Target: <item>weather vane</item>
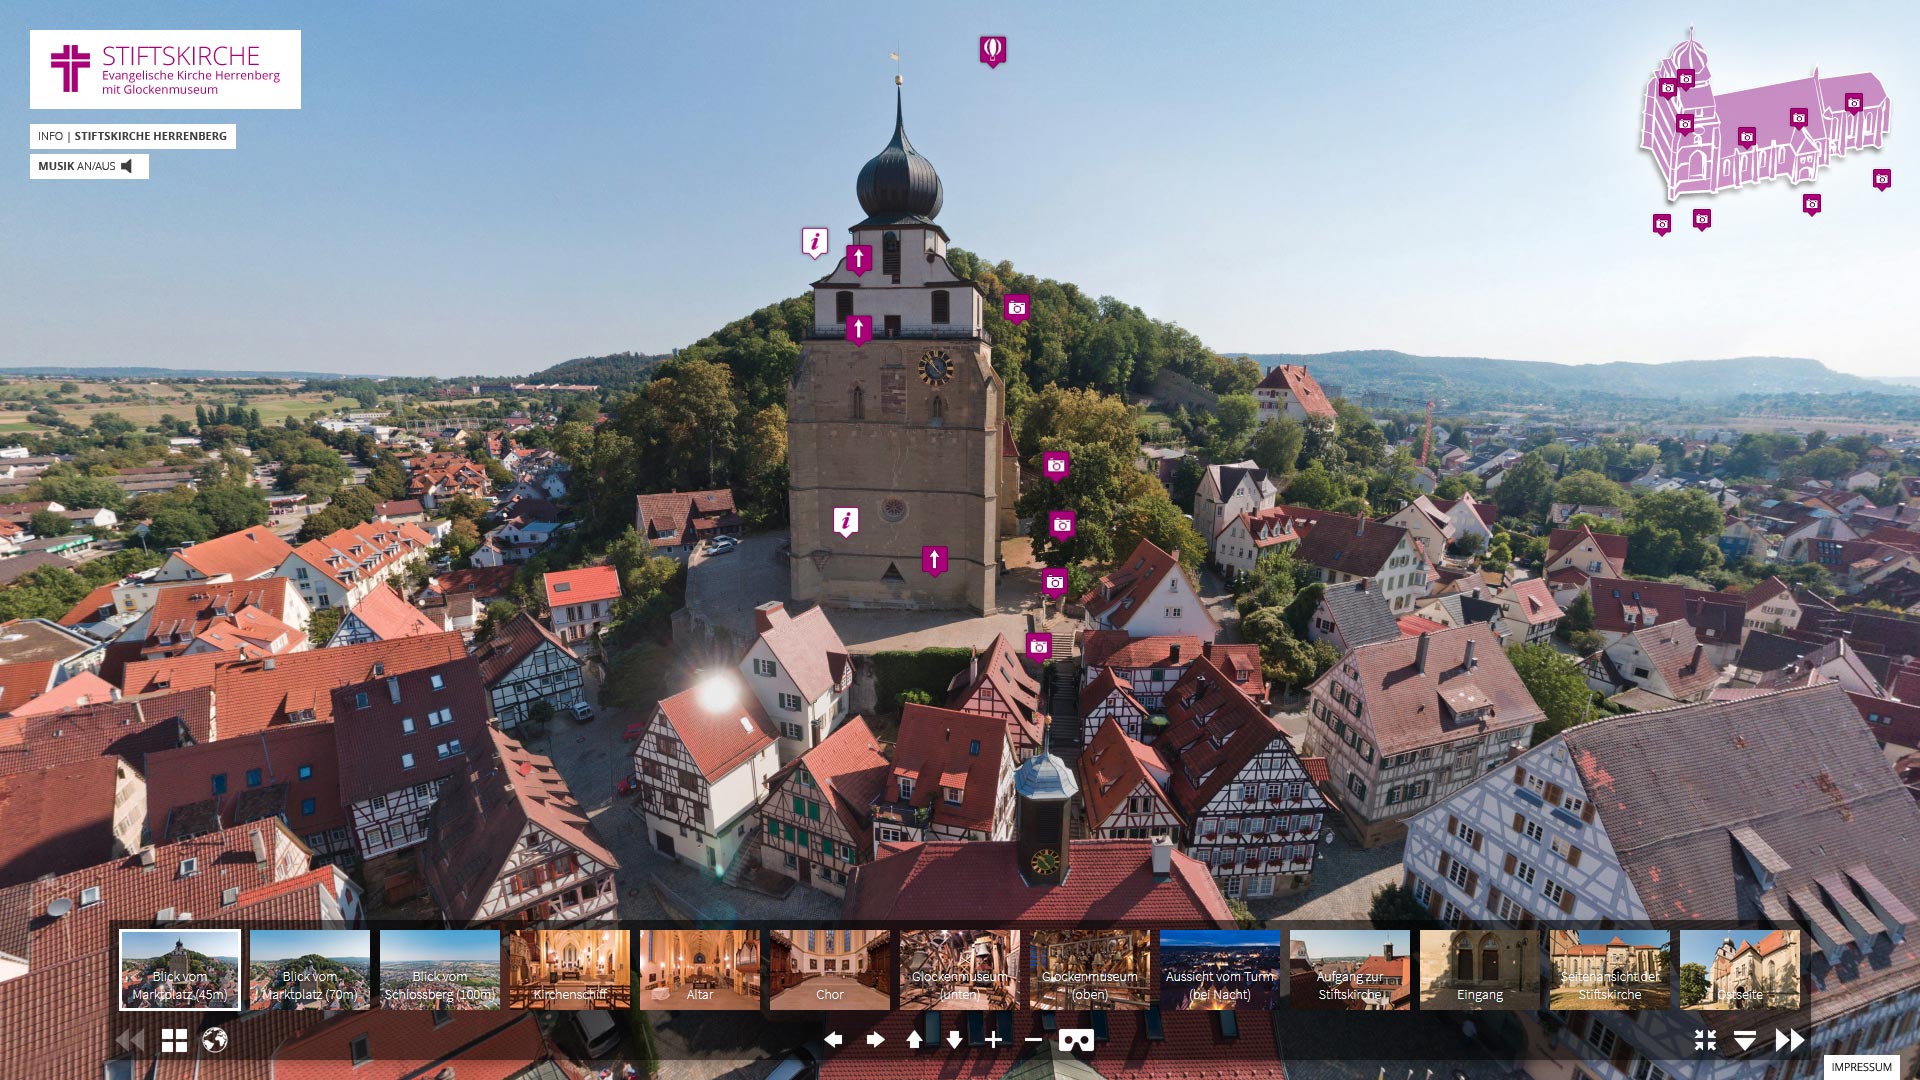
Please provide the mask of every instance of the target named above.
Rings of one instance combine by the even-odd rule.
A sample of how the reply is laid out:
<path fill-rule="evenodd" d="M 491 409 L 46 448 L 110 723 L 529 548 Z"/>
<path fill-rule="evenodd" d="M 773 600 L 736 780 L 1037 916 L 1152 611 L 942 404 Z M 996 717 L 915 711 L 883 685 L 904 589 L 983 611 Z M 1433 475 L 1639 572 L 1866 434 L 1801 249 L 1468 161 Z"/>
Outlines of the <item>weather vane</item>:
<path fill-rule="evenodd" d="M 901 58 L 898 51 L 894 51 L 889 53 L 890 58 L 896 63 L 896 74 L 895 78 L 896 86 L 903 85 L 903 77 L 900 71 L 900 62 Z"/>

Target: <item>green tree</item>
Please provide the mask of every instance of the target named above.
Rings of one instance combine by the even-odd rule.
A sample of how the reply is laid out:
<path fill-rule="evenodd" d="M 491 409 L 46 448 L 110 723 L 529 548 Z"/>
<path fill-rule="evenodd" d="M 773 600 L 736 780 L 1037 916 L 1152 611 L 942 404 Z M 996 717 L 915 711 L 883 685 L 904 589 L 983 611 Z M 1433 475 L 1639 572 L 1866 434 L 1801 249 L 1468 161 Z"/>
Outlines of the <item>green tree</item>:
<path fill-rule="evenodd" d="M 1791 476 L 1809 476 L 1823 480 L 1835 480 L 1858 469 L 1858 456 L 1838 447 L 1829 445 L 1809 450 L 1802 454 L 1788 459 L 1781 464 L 1781 474 Z"/>
<path fill-rule="evenodd" d="M 75 474 L 43 477 L 33 488 L 35 500 L 58 502 L 70 509 L 91 509 L 104 508 L 119 511 L 126 509 L 129 500 L 123 490 L 107 478 Z"/>
<path fill-rule="evenodd" d="M 755 527 L 771 527 L 786 523 L 788 514 L 787 495 L 789 480 L 787 457 L 787 412 L 781 404 L 769 404 L 748 418 L 743 431 L 733 471 L 741 501 L 742 517 Z"/>
<path fill-rule="evenodd" d="M 1507 655 L 1530 695 L 1545 715 L 1534 727 L 1532 743 L 1536 745 L 1560 731 L 1593 718 L 1593 696 L 1577 663 L 1544 641 L 1508 647 Z"/>
<path fill-rule="evenodd" d="M 1289 504 L 1316 509 L 1330 509 L 1352 494 L 1342 480 L 1329 471 L 1322 461 L 1314 460 L 1296 474 L 1286 488 L 1284 498 Z"/>
<path fill-rule="evenodd" d="M 1628 570 L 1657 577 L 1694 573 L 1717 562 L 1719 555 L 1715 542 L 1725 516 L 1712 497 L 1697 489 L 1645 493 L 1636 498 L 1627 510 L 1626 521 L 1629 539 Z"/>
<path fill-rule="evenodd" d="M 1220 450 L 1219 457 L 1236 457 L 1243 441 L 1253 431 L 1258 415 L 1258 404 L 1251 394 L 1239 393 L 1222 396 L 1218 399 L 1213 414 L 1218 423 L 1215 432 L 1215 446 Z"/>
<path fill-rule="evenodd" d="M 487 604 L 475 628 L 474 639 L 476 643 L 486 641 L 520 613 L 520 609 L 518 605 L 508 600 L 496 600 Z"/>
<path fill-rule="evenodd" d="M 1248 447 L 1249 457 L 1271 474 L 1277 485 L 1285 486 L 1286 480 L 1296 471 L 1304 444 L 1305 432 L 1301 425 L 1289 417 L 1283 416 L 1260 424 L 1253 434 Z"/>
<path fill-rule="evenodd" d="M 1581 470 L 1567 473 L 1554 486 L 1553 502 L 1618 507 L 1626 504 L 1626 494 L 1624 489 L 1600 472 Z"/>
<path fill-rule="evenodd" d="M 1683 963 L 1679 968 L 1677 1004 L 1683 1008 L 1696 1006 L 1706 1000 L 1709 983 L 1706 967 L 1698 963 Z"/>
<path fill-rule="evenodd" d="M 1032 484 L 1018 502 L 1018 513 L 1031 518 L 1035 553 L 1048 565 L 1063 566 L 1085 561 L 1107 563 L 1127 553 L 1116 549 L 1115 531 L 1120 510 L 1136 500 L 1163 490 L 1157 480 L 1140 472 L 1133 464 L 1138 455 L 1137 410 L 1115 397 L 1084 390 L 1066 390 L 1052 385 L 1029 399 L 1020 417 L 1018 445 L 1023 460 L 1033 469 L 1044 451 L 1067 451 L 1073 466 L 1066 481 Z M 1076 512 L 1076 534 L 1071 540 L 1058 540 L 1048 535 L 1048 511 L 1070 508 Z"/>
<path fill-rule="evenodd" d="M 1173 503 L 1163 490 L 1156 490 L 1127 503 L 1114 516 L 1114 551 L 1119 557 L 1132 552 L 1141 540 L 1149 540 L 1164 551 L 1177 552 L 1184 567 L 1190 571 L 1198 571 L 1205 554 L 1205 543 L 1190 521 Z"/>
<path fill-rule="evenodd" d="M 147 542 L 150 547 L 162 550 L 180 547 L 205 541 L 217 535 L 213 521 L 208 516 L 190 508 L 180 507 L 168 507 L 155 514 L 148 528 Z"/>
<path fill-rule="evenodd" d="M 1579 632 L 1592 630 L 1594 624 L 1595 614 L 1591 598 L 1587 591 L 1582 589 L 1575 596 L 1567 608 L 1558 629 L 1564 636 Z"/>
<path fill-rule="evenodd" d="M 1397 929 L 1435 925 L 1431 913 L 1414 899 L 1410 892 L 1397 883 L 1381 885 L 1373 894 L 1370 901 L 1369 918 L 1376 928 Z"/>
<path fill-rule="evenodd" d="M 336 607 L 313 608 L 307 621 L 306 632 L 313 648 L 324 648 L 337 631 L 344 617 L 345 609 Z"/>
<path fill-rule="evenodd" d="M 39 510 L 31 514 L 27 524 L 29 530 L 37 537 L 43 538 L 65 536 L 78 530 L 73 522 L 63 514 L 49 510 Z"/>
<path fill-rule="evenodd" d="M 201 488 L 194 496 L 194 509 L 212 522 L 216 535 L 223 535 L 268 522 L 270 509 L 262 489 L 247 484 L 223 483 Z"/>
<path fill-rule="evenodd" d="M 1529 520 L 1539 518 L 1554 496 L 1555 484 L 1553 469 L 1536 451 L 1523 456 L 1506 471 L 1493 495 L 1496 504 L 1503 515 Z"/>

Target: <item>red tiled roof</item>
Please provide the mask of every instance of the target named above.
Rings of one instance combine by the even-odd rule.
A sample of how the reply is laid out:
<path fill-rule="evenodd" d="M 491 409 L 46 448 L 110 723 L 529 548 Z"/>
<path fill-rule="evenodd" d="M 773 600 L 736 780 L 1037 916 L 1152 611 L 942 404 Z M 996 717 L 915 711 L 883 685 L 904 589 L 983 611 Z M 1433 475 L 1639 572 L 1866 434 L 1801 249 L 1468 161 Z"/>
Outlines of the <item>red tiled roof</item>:
<path fill-rule="evenodd" d="M 568 646 L 528 612 L 521 611 L 476 648 L 472 655 L 478 665 L 482 681 L 491 688 L 508 675 L 544 643 L 550 643 L 577 663 L 579 658 Z"/>
<path fill-rule="evenodd" d="M 1553 596 L 1547 582 L 1537 577 L 1510 583 L 1508 587 L 1516 601 L 1522 618 L 1532 626 L 1561 618 L 1564 613 Z"/>
<path fill-rule="evenodd" d="M 697 516 L 715 518 L 721 528 L 737 527 L 739 523 L 732 491 L 724 488 L 704 491 L 645 494 L 637 496 L 637 527 L 640 533 L 654 547 L 680 546 L 688 543 L 695 528 L 692 519 Z"/>
<path fill-rule="evenodd" d="M 115 580 L 96 587 L 57 621 L 63 626 L 74 627 L 113 614 L 115 609 L 113 592 L 121 583 Z"/>
<path fill-rule="evenodd" d="M 718 781 L 776 740 L 777 733 L 753 694 L 744 686 L 736 672 L 722 672 L 709 677 L 714 680 L 724 680 L 733 690 L 730 701 L 710 709 L 700 702 L 705 683 L 661 700 L 648 725 L 664 717 L 709 783 Z"/>
<path fill-rule="evenodd" d="M 1595 629 L 1624 635 L 1640 628 L 1683 619 L 1691 623 L 1703 641 L 1737 644 L 1743 633 L 1746 610 L 1745 600 L 1709 591 L 1691 589 L 1676 583 L 1595 576 L 1589 580 L 1589 592 L 1595 611 Z M 1626 617 L 1628 611 L 1637 615 L 1637 622 L 1629 623 Z"/>
<path fill-rule="evenodd" d="M 397 561 L 423 553 L 433 546 L 433 538 L 411 523 L 371 522 L 346 529 L 306 542 L 291 553 L 316 570 L 345 586 L 363 580 Z"/>
<path fill-rule="evenodd" d="M 506 595 L 513 585 L 519 568 L 509 565 L 493 567 L 475 567 L 434 574 L 431 591 L 444 595 L 466 592 L 473 592 L 479 600 L 484 601 Z"/>
<path fill-rule="evenodd" d="M 1078 762 L 1082 791 L 1086 806 L 1086 819 L 1090 826 L 1099 826 L 1139 788 L 1144 784 L 1160 803 L 1170 808 L 1174 805 L 1155 775 L 1168 773 L 1168 767 L 1156 750 L 1130 738 L 1113 718 L 1108 718 L 1085 747 Z"/>
<path fill-rule="evenodd" d="M 1274 507 L 1291 519 L 1301 539 L 1294 553 L 1296 558 L 1328 571 L 1368 578 L 1379 576 L 1407 533 L 1403 527 L 1361 517 L 1288 505 Z"/>
<path fill-rule="evenodd" d="M 1152 841 L 1143 839 L 1072 840 L 1067 855 L 1070 871 L 1061 885 L 1028 886 L 1022 875 L 1015 841 L 937 841 L 887 845 L 873 862 L 856 866 L 850 875 L 843 915 L 850 921 L 937 923 L 948 921 L 994 925 L 1108 923 L 1158 927 L 1193 925 L 1228 927 L 1236 924 L 1207 867 L 1177 850 L 1172 853 L 1172 874 L 1157 880 L 1151 865 Z"/>
<path fill-rule="evenodd" d="M 16 663 L 0 664 L 0 714 L 8 713 L 51 689 L 62 664 L 56 659 Z"/>
<path fill-rule="evenodd" d="M 118 688 L 91 671 L 82 671 L 58 684 L 52 689 L 13 709 L 7 716 L 20 717 L 61 711 L 116 700 Z"/>
<path fill-rule="evenodd" d="M 1081 689 L 1079 715 L 1084 718 L 1114 693 L 1120 692 L 1142 718 L 1149 714 L 1133 695 L 1130 682 L 1118 674 L 1113 666 L 1103 666 L 1099 675 Z"/>
<path fill-rule="evenodd" d="M 176 553 L 181 560 L 203 577 L 212 578 L 227 575 L 237 581 L 266 575 L 277 569 L 294 550 L 275 533 L 263 527 L 253 527 L 193 545 Z"/>
<path fill-rule="evenodd" d="M 1330 780 L 1330 766 L 1327 758 L 1317 756 L 1300 758 L 1301 763 L 1311 781 L 1317 785 L 1323 785 Z"/>
<path fill-rule="evenodd" d="M 1123 671 L 1156 668 L 1181 668 L 1201 654 L 1202 640 L 1197 637 L 1186 635 L 1166 635 L 1135 638 L 1121 630 L 1087 630 L 1081 636 L 1082 664 L 1087 667 L 1117 668 Z"/>
<path fill-rule="evenodd" d="M 1258 387 L 1262 389 L 1282 389 L 1291 393 L 1308 416 L 1318 419 L 1334 419 L 1337 413 L 1320 386 L 1304 365 L 1284 365 L 1277 365 L 1269 370 Z"/>
<path fill-rule="evenodd" d="M 781 770 L 782 774 L 804 767 L 813 778 L 826 803 L 838 816 L 857 847 L 863 852 L 871 849 L 870 808 L 885 790 L 890 767 L 864 717 L 855 716 L 844 723 L 804 755 Z"/>
<path fill-rule="evenodd" d="M 1402 636 L 1417 636 L 1422 633 L 1426 633 L 1446 628 L 1445 624 L 1434 621 L 1418 615 L 1408 615 L 1397 618 L 1396 624 Z"/>
<path fill-rule="evenodd" d="M 1143 609 L 1147 601 L 1170 572 L 1180 572 L 1177 554 L 1165 552 L 1148 540 L 1142 539 L 1134 550 L 1081 599 L 1081 603 L 1092 613 L 1118 628 L 1124 628 L 1136 612 Z"/>
<path fill-rule="evenodd" d="M 225 739 L 252 733 L 273 725 L 294 722 L 293 715 L 311 711 L 313 721 L 328 722 L 334 719 L 332 690 L 375 678 L 375 666 L 390 676 L 466 657 L 466 648 L 459 632 L 439 634 L 292 653 L 255 660 L 236 660 L 230 654 L 204 653 L 127 665 L 123 685 L 131 694 L 161 689 L 213 687 L 218 703 L 218 736 Z"/>
<path fill-rule="evenodd" d="M 421 515 L 425 514 L 426 510 L 423 503 L 417 499 L 386 500 L 374 506 L 373 513 L 376 518 Z"/>
<path fill-rule="evenodd" d="M 442 632 L 420 610 L 407 603 L 389 584 L 381 583 L 350 608 L 350 613 L 372 632 L 376 640 L 387 640 Z"/>
<path fill-rule="evenodd" d="M 1013 712 L 1013 718 L 1009 722 L 1009 736 L 1017 750 L 1039 746 L 1043 722 L 1038 684 L 1023 668 L 1020 653 L 1004 633 L 996 636 L 986 652 L 978 656 L 975 664 L 955 676 L 948 706 L 965 711 L 984 711 L 989 706 L 981 705 L 976 709 L 968 708 L 989 686 L 1003 706 Z M 976 670 L 977 677 L 967 681 L 968 670 Z"/>
<path fill-rule="evenodd" d="M 617 600 L 622 595 L 618 570 L 609 564 L 571 570 L 547 573 L 543 578 L 547 603 L 550 610 L 574 604 Z"/>
<path fill-rule="evenodd" d="M 204 688 L 178 692 L 134 697 L 73 708 L 55 713 L 8 717 L 0 721 L 0 776 L 71 764 L 99 756 L 115 756 L 141 771 L 148 754 L 211 738 L 214 695 Z"/>
<path fill-rule="evenodd" d="M 98 1080 L 102 1075 L 102 1061 L 113 1036 L 109 1025 L 113 1001 L 109 991 L 117 968 L 112 953 L 104 948 L 59 962 L 35 963 L 28 973 L 0 985 L 0 1057 L 12 1062 L 8 1072 L 41 1080 Z"/>
<path fill-rule="evenodd" d="M 1758 583 L 1744 593 L 1742 597 L 1749 612 L 1781 594 L 1791 594 L 1792 588 L 1775 575 L 1770 575 L 1765 579 Z"/>
<path fill-rule="evenodd" d="M 795 685 L 803 701 L 811 703 L 840 683 L 847 672 L 850 661 L 847 650 L 823 608 L 813 607 L 797 616 L 789 616 L 784 606 L 770 603 L 756 610 L 756 624 L 759 639 L 764 642 Z"/>
<path fill-rule="evenodd" d="M 620 865 L 598 835 L 587 815 L 550 758 L 534 754 L 502 732 L 489 727 L 490 746 L 469 758 L 468 768 L 456 773 L 434 805 L 422 860 L 431 891 L 443 914 L 456 925 L 472 922 L 495 883 L 510 873 L 508 861 L 529 824 L 610 870 Z"/>
<path fill-rule="evenodd" d="M 464 756 L 485 752 L 492 712 L 491 701 L 472 658 L 465 657 L 404 672 L 387 671 L 386 675 L 332 691 L 335 738 L 340 755 L 341 799 L 348 805 L 448 776 L 465 767 Z M 457 741 L 462 749 L 443 758 L 437 748 Z M 451 719 L 434 726 L 430 716 L 450 709 Z M 403 755 L 411 755 L 411 767 Z"/>
<path fill-rule="evenodd" d="M 1248 764 L 1279 740 L 1291 750 L 1291 744 L 1278 722 L 1265 715 L 1257 703 L 1229 680 L 1209 659 L 1203 657 L 1192 664 L 1165 696 L 1163 707 L 1170 725 L 1156 745 L 1173 766 L 1169 794 L 1185 820 L 1192 822 L 1220 790 L 1234 781 Z"/>
<path fill-rule="evenodd" d="M 240 800 L 250 789 L 246 783 L 249 771 L 260 770 L 263 788 L 278 784 L 288 784 L 284 800 L 286 820 L 295 835 L 306 836 L 348 825 L 340 794 L 339 762 L 334 730 L 326 725 L 304 724 L 268 728 L 246 736 L 165 749 L 147 755 L 148 798 L 147 819 L 148 835 L 159 842 L 169 838 L 169 819 L 177 809 L 213 799 L 219 822 L 226 827 L 242 823 L 238 815 Z M 213 776 L 226 776 L 226 795 L 214 796 Z M 301 812 L 306 798 L 316 802 L 312 815 Z"/>
<path fill-rule="evenodd" d="M 0 820 L 6 823 L 0 831 L 0 887 L 31 881 L 45 874 L 66 873 L 110 857 L 114 849 L 113 817 L 120 761 L 100 755 L 62 766 L 0 776 Z"/>
<path fill-rule="evenodd" d="M 1588 538 L 1592 539 L 1600 552 L 1612 564 L 1613 570 L 1620 571 L 1628 554 L 1629 538 L 1625 535 L 1593 531 L 1589 526 L 1583 524 L 1579 529 L 1556 528 L 1551 531 L 1548 542 L 1546 562 L 1551 563 Z"/>
<path fill-rule="evenodd" d="M 1692 627 L 1683 621 L 1641 629 L 1632 635 L 1646 658 L 1650 669 L 1661 674 L 1666 681 L 1671 696 L 1678 700 L 1685 700 L 1699 696 L 1718 682 L 1720 671 L 1704 657 L 1704 646 L 1700 644 Z"/>
<path fill-rule="evenodd" d="M 1485 525 L 1492 526 L 1498 519 L 1498 508 L 1494 503 L 1475 499 L 1472 505 L 1475 514 Z M 1444 512 L 1449 512 L 1462 500 L 1458 499 L 1445 499 L 1429 497 L 1429 503 Z"/>
<path fill-rule="evenodd" d="M 1349 651 L 1341 664 L 1325 673 L 1313 689 L 1337 677 L 1349 665 L 1356 669 L 1364 703 L 1364 718 L 1348 723 L 1371 733 L 1379 755 L 1386 756 L 1499 730 L 1531 726 L 1543 716 L 1503 651 L 1495 631 L 1485 624 L 1476 623 L 1423 635 L 1364 645 Z M 1491 717 L 1470 723 L 1456 723 L 1450 715 L 1455 704 L 1467 708 L 1470 696 L 1474 707 L 1492 704 Z M 1424 675 L 1416 670 L 1416 658 L 1422 641 L 1429 649 Z M 1475 667 L 1470 670 L 1463 665 L 1468 642 L 1474 642 Z"/>
<path fill-rule="evenodd" d="M 1008 729 L 999 718 L 911 703 L 903 707 L 890 775 L 886 781 L 885 799 L 900 800 L 900 777 L 912 779 L 912 794 L 906 801 L 917 807 L 930 807 L 933 821 L 951 827 L 990 832 L 1003 793 L 998 780 L 1008 751 Z M 962 799 L 958 805 L 947 803 L 941 787 L 962 785 Z M 979 744 L 978 754 L 972 752 L 973 743 Z"/>

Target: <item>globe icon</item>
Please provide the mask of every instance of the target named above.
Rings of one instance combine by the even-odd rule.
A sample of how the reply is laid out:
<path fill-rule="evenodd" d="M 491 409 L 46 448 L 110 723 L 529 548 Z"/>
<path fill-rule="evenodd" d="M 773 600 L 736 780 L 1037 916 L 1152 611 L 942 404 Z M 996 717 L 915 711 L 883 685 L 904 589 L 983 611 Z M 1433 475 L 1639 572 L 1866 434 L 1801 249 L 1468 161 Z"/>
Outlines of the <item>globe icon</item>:
<path fill-rule="evenodd" d="M 223 1052 L 228 1046 L 228 1036 L 224 1029 L 219 1027 L 212 1027 L 203 1032 L 200 1040 L 203 1048 L 209 1053 L 216 1054 Z"/>

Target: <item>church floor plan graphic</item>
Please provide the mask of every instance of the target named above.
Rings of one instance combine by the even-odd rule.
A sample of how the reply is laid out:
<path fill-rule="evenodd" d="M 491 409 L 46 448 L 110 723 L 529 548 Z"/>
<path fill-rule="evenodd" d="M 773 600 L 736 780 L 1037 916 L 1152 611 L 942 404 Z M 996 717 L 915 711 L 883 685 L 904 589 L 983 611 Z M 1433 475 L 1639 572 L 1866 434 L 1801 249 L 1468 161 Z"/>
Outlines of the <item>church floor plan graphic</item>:
<path fill-rule="evenodd" d="M 1782 178 L 1794 184 L 1814 180 L 1820 171 L 1852 151 L 1882 147 L 1889 132 L 1890 100 L 1879 78 L 1870 72 L 1824 77 L 1817 68 L 1809 77 L 1716 94 L 1706 52 L 1690 28 L 1686 39 L 1674 47 L 1645 84 L 1640 146 L 1652 153 L 1666 182 L 1669 202 L 1687 194 L 1706 194 Z"/>

